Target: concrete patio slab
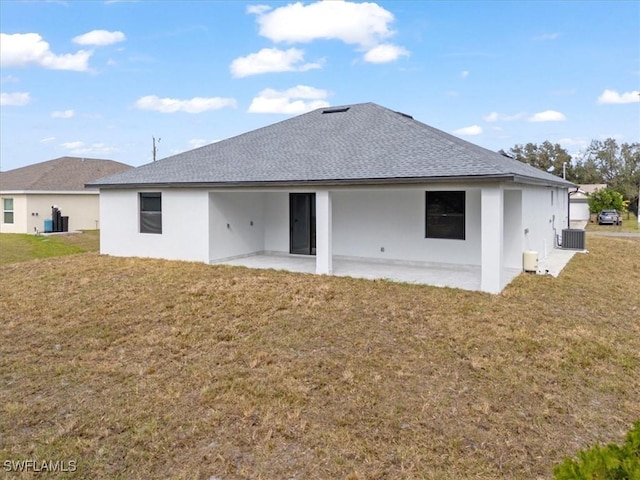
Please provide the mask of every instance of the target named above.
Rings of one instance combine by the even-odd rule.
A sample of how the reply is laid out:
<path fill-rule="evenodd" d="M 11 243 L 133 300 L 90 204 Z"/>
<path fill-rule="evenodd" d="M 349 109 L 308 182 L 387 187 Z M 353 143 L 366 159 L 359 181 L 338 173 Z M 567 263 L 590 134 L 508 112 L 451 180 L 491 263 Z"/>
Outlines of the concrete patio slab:
<path fill-rule="evenodd" d="M 481 282 L 481 271 L 479 266 L 427 263 L 393 262 L 333 257 L 333 275 L 370 279 L 385 279 L 390 281 L 446 287 L 458 288 L 466 290 L 479 291 Z M 316 262 L 314 256 L 296 255 L 260 254 L 219 262 L 221 264 L 260 269 L 273 269 L 304 273 L 315 273 Z M 510 282 L 521 273 L 521 269 L 505 269 L 506 283 Z"/>

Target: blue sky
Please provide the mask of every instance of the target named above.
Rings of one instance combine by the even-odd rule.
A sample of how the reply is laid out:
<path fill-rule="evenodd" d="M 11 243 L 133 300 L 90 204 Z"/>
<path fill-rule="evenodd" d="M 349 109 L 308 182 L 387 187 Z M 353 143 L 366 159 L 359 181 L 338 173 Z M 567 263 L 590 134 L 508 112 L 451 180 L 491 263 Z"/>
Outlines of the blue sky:
<path fill-rule="evenodd" d="M 530 142 L 557 141 L 573 155 L 583 151 L 591 140 L 613 137 L 622 142 L 640 142 L 640 3 L 635 1 L 495 1 L 385 1 L 362 3 L 332 0 L 324 2 L 158 1 L 0 1 L 1 60 L 0 167 L 3 171 L 67 155 L 113 159 L 137 166 L 152 161 L 152 137 L 158 138 L 158 159 L 280 121 L 314 108 L 370 101 L 412 115 L 415 119 L 495 151 Z"/>

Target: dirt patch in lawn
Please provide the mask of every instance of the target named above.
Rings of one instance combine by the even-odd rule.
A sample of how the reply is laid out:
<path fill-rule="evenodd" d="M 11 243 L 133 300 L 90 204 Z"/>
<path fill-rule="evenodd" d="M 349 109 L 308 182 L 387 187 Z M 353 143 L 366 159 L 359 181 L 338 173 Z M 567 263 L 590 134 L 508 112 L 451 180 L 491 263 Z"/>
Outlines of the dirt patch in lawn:
<path fill-rule="evenodd" d="M 113 258 L 89 254 L 0 266 L 0 433 L 0 466 L 7 460 L 40 459 L 78 462 L 73 478 L 366 479 L 409 478 L 549 478 L 554 464 L 593 442 L 620 441 L 635 419 L 640 418 L 640 240 L 589 237 L 589 254 L 576 255 L 558 278 L 522 274 L 500 295 L 393 283 L 167 261 Z"/>

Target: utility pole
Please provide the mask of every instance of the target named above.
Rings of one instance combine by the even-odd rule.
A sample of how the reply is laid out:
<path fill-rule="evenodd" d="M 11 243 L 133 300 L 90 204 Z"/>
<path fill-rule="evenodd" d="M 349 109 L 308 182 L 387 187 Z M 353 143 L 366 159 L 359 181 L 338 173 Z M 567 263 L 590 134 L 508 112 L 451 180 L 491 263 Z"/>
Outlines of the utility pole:
<path fill-rule="evenodd" d="M 158 144 L 161 140 L 161 138 L 158 138 L 156 143 L 156 140 L 156 139 L 153 135 L 152 140 L 153 138 L 153 149 L 152 147 L 153 162 L 157 161 L 156 160 L 157 152 L 157 148 L 156 144 L 157 142 Z"/>

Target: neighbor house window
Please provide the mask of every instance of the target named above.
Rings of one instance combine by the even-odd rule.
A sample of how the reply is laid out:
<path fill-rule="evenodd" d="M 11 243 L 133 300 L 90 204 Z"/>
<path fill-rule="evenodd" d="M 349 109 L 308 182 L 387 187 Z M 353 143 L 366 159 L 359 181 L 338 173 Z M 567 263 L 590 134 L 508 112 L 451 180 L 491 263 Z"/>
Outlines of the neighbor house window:
<path fill-rule="evenodd" d="M 426 238 L 456 239 L 465 240 L 465 191 L 426 191 Z"/>
<path fill-rule="evenodd" d="M 14 224 L 14 211 L 13 198 L 3 198 L 3 223 L 8 224 Z"/>
<path fill-rule="evenodd" d="M 140 193 L 140 233 L 147 233 L 162 234 L 162 214 L 161 193 L 157 192 L 152 193 Z"/>

